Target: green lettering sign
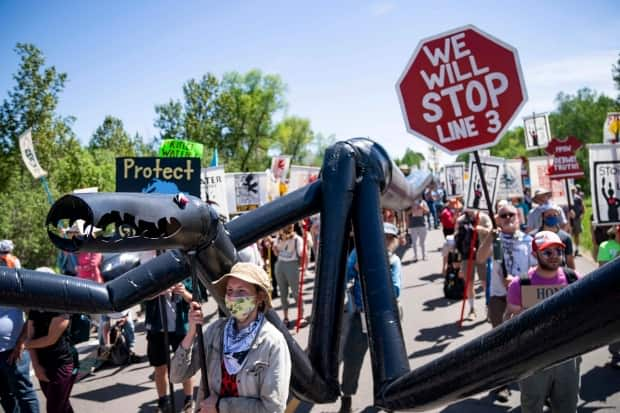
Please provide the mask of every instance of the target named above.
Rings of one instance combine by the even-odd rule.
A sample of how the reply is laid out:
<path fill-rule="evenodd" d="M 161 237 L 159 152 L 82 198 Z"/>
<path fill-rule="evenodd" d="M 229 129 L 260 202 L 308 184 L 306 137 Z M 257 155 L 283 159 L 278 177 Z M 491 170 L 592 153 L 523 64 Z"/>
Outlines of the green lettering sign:
<path fill-rule="evenodd" d="M 171 139 L 166 139 L 162 141 L 159 150 L 159 157 L 178 157 L 203 158 L 203 144 L 187 140 Z"/>

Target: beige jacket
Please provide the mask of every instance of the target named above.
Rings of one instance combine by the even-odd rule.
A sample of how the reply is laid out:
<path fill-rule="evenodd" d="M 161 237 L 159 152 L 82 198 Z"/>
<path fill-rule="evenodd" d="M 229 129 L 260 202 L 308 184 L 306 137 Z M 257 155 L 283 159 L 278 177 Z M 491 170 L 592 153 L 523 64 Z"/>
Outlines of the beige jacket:
<path fill-rule="evenodd" d="M 288 396 L 291 371 L 291 360 L 287 344 L 283 336 L 269 321 L 265 320 L 264 324 L 258 334 L 248 354 L 243 368 L 237 375 L 237 384 L 240 397 L 222 398 L 219 404 L 219 413 L 238 412 L 250 413 L 257 412 L 284 412 Z M 219 319 L 207 327 L 204 335 L 209 387 L 211 394 L 219 394 L 221 386 L 221 369 L 223 345 L 223 333 L 226 319 Z M 171 361 L 170 380 L 175 383 L 179 383 L 193 376 L 199 369 L 198 345 L 195 339 L 191 349 L 185 350 L 182 346 L 178 347 Z M 203 400 L 201 383 L 198 394 L 198 400 Z M 198 402 L 195 408 L 199 408 Z"/>

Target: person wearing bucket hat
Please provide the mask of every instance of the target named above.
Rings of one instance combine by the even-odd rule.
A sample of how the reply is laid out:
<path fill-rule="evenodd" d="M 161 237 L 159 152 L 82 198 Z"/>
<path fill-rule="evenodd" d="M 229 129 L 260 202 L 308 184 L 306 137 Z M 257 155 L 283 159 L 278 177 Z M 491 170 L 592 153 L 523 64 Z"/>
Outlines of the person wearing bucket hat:
<path fill-rule="evenodd" d="M 286 341 L 278 329 L 266 320 L 264 313 L 273 307 L 270 296 L 271 283 L 267 274 L 262 268 L 252 263 L 239 262 L 232 267 L 229 272 L 212 284 L 216 293 L 223 297 L 230 316 L 213 322 L 203 333 L 206 351 L 206 362 L 210 397 L 204 399 L 202 382 L 199 388 L 197 410 L 203 412 L 252 412 L 257 411 L 284 412 L 288 396 L 291 372 L 291 358 Z M 171 360 L 171 381 L 180 382 L 194 375 L 200 367 L 196 339 L 197 324 L 203 323 L 204 318 L 200 304 L 192 301 L 189 316 L 189 330 Z"/>
<path fill-rule="evenodd" d="M 530 211 L 527 216 L 527 223 L 525 231 L 529 233 L 534 230 L 538 230 L 542 224 L 542 215 L 544 211 L 551 207 L 555 207 L 555 205 L 552 201 L 552 192 L 545 188 L 536 188 L 534 192 L 533 201 L 538 205 Z M 564 211 L 560 207 L 560 226 L 565 227 L 568 223 Z"/>

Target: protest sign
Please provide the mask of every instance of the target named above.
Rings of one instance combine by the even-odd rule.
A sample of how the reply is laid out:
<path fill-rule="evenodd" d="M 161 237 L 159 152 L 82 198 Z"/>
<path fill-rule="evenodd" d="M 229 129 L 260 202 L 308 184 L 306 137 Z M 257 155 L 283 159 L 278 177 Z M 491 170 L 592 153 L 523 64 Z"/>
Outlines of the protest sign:
<path fill-rule="evenodd" d="M 545 149 L 545 152 L 554 157 L 549 172 L 549 177 L 552 179 L 579 178 L 583 177 L 583 172 L 576 158 L 576 152 L 582 145 L 580 140 L 573 136 L 570 136 L 562 139 L 554 138 Z"/>
<path fill-rule="evenodd" d="M 148 157 L 118 157 L 116 161 L 116 192 L 125 192 L 165 193 L 172 194 L 183 192 L 200 198 L 200 158 L 170 158 Z"/>
<path fill-rule="evenodd" d="M 448 198 L 455 198 L 464 196 L 465 188 L 465 162 L 456 162 L 454 163 L 445 165 L 444 168 L 445 182 L 445 186 L 446 194 Z"/>
<path fill-rule="evenodd" d="M 490 210 L 486 199 L 483 195 L 482 182 L 479 175 L 478 168 L 473 158 L 470 158 L 469 169 L 469 177 L 467 195 L 465 201 L 465 207 L 470 209 L 485 210 Z M 481 158 L 481 167 L 483 171 L 485 181 L 487 186 L 491 204 L 494 205 L 496 200 L 497 191 L 500 168 L 501 164 L 495 160 L 488 158 Z"/>
<path fill-rule="evenodd" d="M 551 138 L 548 114 L 544 113 L 540 114 L 534 114 L 523 118 L 524 124 L 525 145 L 527 150 L 543 149 L 546 148 Z"/>
<path fill-rule="evenodd" d="M 32 140 L 31 129 L 29 129 L 19 137 L 19 144 L 22 157 L 24 163 L 29 171 L 35 179 L 39 179 L 46 176 L 47 172 L 41 168 L 37 159 Z"/>
<path fill-rule="evenodd" d="M 160 157 L 170 157 L 203 158 L 203 144 L 187 140 L 177 139 L 164 139 L 161 144 L 158 153 Z"/>
<path fill-rule="evenodd" d="M 320 167 L 305 166 L 295 165 L 291 165 L 290 170 L 290 175 L 288 188 L 288 192 L 291 192 L 295 190 L 305 186 L 319 178 Z"/>
<path fill-rule="evenodd" d="M 229 215 L 228 208 L 228 202 L 226 190 L 224 167 L 222 166 L 218 166 L 216 167 L 202 168 L 201 173 L 201 199 L 206 202 L 207 201 L 216 203 L 219 208 L 219 210 L 223 215 L 227 216 Z"/>
<path fill-rule="evenodd" d="M 240 213 L 255 209 L 267 202 L 267 195 L 266 190 L 267 182 L 265 173 L 255 172 L 241 172 L 239 173 L 225 173 L 225 181 L 227 190 L 228 208 L 230 214 L 236 213 Z"/>
<path fill-rule="evenodd" d="M 551 180 L 549 176 L 549 169 L 551 165 L 551 160 L 547 157 L 532 157 L 528 159 L 530 184 L 532 189 L 532 194 L 538 188 L 544 188 L 552 191 L 552 202 L 558 205 L 566 205 L 567 201 L 566 186 L 561 180 Z M 572 180 L 569 180 L 569 187 L 572 183 Z"/>
<path fill-rule="evenodd" d="M 521 159 L 509 159 L 497 158 L 501 159 L 500 176 L 498 184 L 498 199 L 505 199 L 507 200 L 516 197 L 523 197 L 523 188 L 521 176 L 521 167 L 522 163 Z"/>
<path fill-rule="evenodd" d="M 271 168 L 271 172 L 274 178 L 277 179 L 283 180 L 287 178 L 288 173 L 291 161 L 291 156 L 287 155 L 280 155 L 272 157 Z"/>
<path fill-rule="evenodd" d="M 620 147 L 616 144 L 588 144 L 590 168 L 592 209 L 594 222 L 598 224 L 620 224 L 619 210 L 620 208 Z"/>
<path fill-rule="evenodd" d="M 603 143 L 619 143 L 620 137 L 620 112 L 611 112 L 607 114 L 604 124 L 603 131 Z"/>

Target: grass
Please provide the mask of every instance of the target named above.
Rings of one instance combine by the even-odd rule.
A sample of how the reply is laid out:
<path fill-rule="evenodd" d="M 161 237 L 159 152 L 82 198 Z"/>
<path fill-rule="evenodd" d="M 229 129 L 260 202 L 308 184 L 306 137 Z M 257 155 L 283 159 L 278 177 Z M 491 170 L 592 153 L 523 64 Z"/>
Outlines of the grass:
<path fill-rule="evenodd" d="M 580 237 L 580 250 L 587 250 L 592 256 L 593 249 L 591 233 L 591 222 L 590 218 L 592 211 L 592 203 L 590 197 L 584 197 L 583 201 L 584 201 L 585 210 L 584 215 L 582 220 L 583 230 Z"/>

